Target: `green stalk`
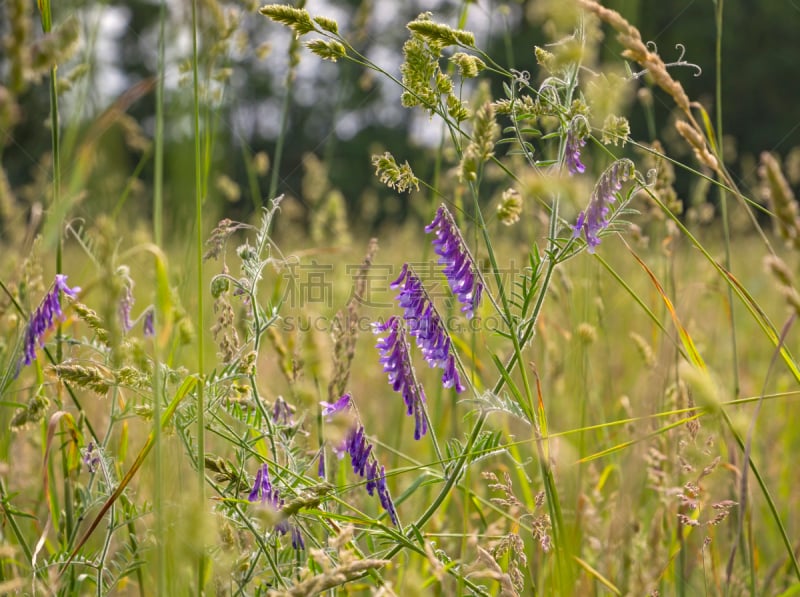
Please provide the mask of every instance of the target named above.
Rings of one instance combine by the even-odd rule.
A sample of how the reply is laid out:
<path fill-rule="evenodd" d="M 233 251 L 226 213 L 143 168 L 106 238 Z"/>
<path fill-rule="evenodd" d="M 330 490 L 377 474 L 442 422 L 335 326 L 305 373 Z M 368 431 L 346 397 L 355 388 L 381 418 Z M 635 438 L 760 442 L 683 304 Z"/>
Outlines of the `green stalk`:
<path fill-rule="evenodd" d="M 60 125 L 58 103 L 57 64 L 53 63 L 50 68 L 50 77 L 49 84 L 51 139 L 53 167 L 52 194 L 52 211 L 60 220 L 57 225 L 56 256 L 56 274 L 61 274 L 63 270 L 63 243 L 61 231 L 63 227 L 63 214 L 60 215 L 61 200 L 60 196 L 61 180 Z M 65 540 L 72 535 L 73 519 L 72 486 L 68 469 L 67 457 L 62 453 L 62 464 L 63 488 L 65 504 L 65 523 L 64 536 Z M 47 34 L 52 31 L 52 10 L 50 0 L 41 0 L 40 5 L 43 33 Z M 63 347 L 62 324 L 59 320 L 56 331 L 56 363 L 61 363 L 63 355 Z M 67 585 L 69 590 L 73 588 L 74 576 L 70 574 Z"/>
<path fill-rule="evenodd" d="M 204 291 L 203 268 L 203 228 L 202 211 L 203 203 L 202 174 L 203 166 L 201 144 L 199 90 L 199 60 L 197 36 L 198 25 L 197 8 L 197 0 L 192 0 L 192 53 L 194 146 L 195 154 L 195 201 L 196 223 L 197 311 L 198 356 L 197 413 L 197 433 L 196 458 L 198 490 L 197 497 L 201 507 L 205 507 L 205 477 L 204 464 L 205 442 L 205 407 L 204 386 L 205 382 L 204 341 L 204 319 L 203 296 Z M 197 596 L 203 595 L 206 561 L 203 545 L 201 546 L 197 564 Z"/>
<path fill-rule="evenodd" d="M 714 0 L 716 7 L 716 111 L 717 144 L 720 154 L 718 158 L 724 165 L 722 102 L 722 41 L 723 19 L 723 0 Z M 731 306 L 728 315 L 730 324 L 732 359 L 733 393 L 734 397 L 738 397 L 740 393 L 740 385 L 738 367 L 738 353 L 736 328 L 734 324 L 734 308 L 733 291 L 729 285 L 728 290 L 728 301 Z M 732 271 L 731 264 L 731 247 L 730 220 L 728 210 L 727 194 L 722 186 L 717 186 L 723 226 L 725 257 L 725 267 L 728 271 Z"/>
<path fill-rule="evenodd" d="M 283 100 L 281 111 L 281 128 L 276 143 L 275 153 L 273 160 L 268 197 L 269 200 L 273 199 L 277 193 L 279 174 L 285 140 L 288 128 L 289 112 L 291 104 L 293 85 L 295 78 L 295 68 L 293 58 L 299 43 L 298 39 L 293 38 L 290 44 L 288 53 L 290 66 L 285 79 L 285 94 Z"/>
<path fill-rule="evenodd" d="M 157 595 L 166 594 L 166 546 L 162 531 L 166 526 L 166 519 L 164 511 L 161 422 L 162 388 L 160 362 L 159 324 L 163 316 L 159 299 L 154 302 L 153 335 L 153 366 L 152 389 L 154 453 L 154 508 L 156 536 L 156 581 Z M 162 0 L 160 7 L 160 16 L 157 83 L 156 81 L 156 115 L 154 149 L 153 233 L 154 242 L 158 247 L 162 247 L 163 239 L 163 191 L 164 169 L 164 89 L 166 0 Z"/>

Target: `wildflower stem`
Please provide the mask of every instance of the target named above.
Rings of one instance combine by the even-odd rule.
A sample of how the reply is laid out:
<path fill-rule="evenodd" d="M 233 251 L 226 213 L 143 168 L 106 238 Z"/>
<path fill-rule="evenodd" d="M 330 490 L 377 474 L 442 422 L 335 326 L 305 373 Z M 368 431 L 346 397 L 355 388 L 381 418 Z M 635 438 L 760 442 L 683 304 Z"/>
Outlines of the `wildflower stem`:
<path fill-rule="evenodd" d="M 293 55 L 297 50 L 299 43 L 298 39 L 293 36 L 288 50 L 289 68 L 286 75 L 284 86 L 285 92 L 281 109 L 281 127 L 276 142 L 269 188 L 268 198 L 273 199 L 277 194 L 279 175 L 286 135 L 288 130 L 289 114 L 291 106 L 293 86 L 295 79 L 295 69 Z"/>
<path fill-rule="evenodd" d="M 158 61 L 156 80 L 156 113 L 154 149 L 153 214 L 153 235 L 156 246 L 163 247 L 163 229 L 162 224 L 163 212 L 164 136 L 164 89 L 166 0 L 160 2 Z M 161 301 L 155 300 L 154 305 L 152 353 L 153 357 L 152 396 L 153 419 L 152 432 L 154 440 L 154 501 L 153 505 L 156 529 L 166 528 L 166 521 L 164 513 L 161 420 L 162 392 L 159 333 L 159 327 L 164 315 L 161 308 Z M 166 594 L 166 543 L 159 532 L 156 536 L 156 583 L 157 595 Z M 154 259 L 154 266 L 158 269 L 158 261 Z"/>
<path fill-rule="evenodd" d="M 197 0 L 192 0 L 192 62 L 193 84 L 193 107 L 195 178 L 196 246 L 197 288 L 197 318 L 200 323 L 197 327 L 198 341 L 198 360 L 197 364 L 199 381 L 196 388 L 197 418 L 196 460 L 198 488 L 197 499 L 203 509 L 205 508 L 205 473 L 204 469 L 205 437 L 205 398 L 204 394 L 205 378 L 204 313 L 203 244 L 204 246 L 202 213 L 203 201 L 203 166 L 201 146 L 199 80 L 198 27 Z M 206 563 L 205 546 L 200 546 L 197 564 L 196 592 L 198 596 L 203 595 Z"/>
<path fill-rule="evenodd" d="M 717 146 L 721 154 L 717 157 L 720 164 L 724 165 L 722 102 L 722 58 L 723 0 L 715 0 L 716 12 L 716 96 Z M 738 351 L 736 327 L 734 323 L 735 315 L 733 296 L 733 290 L 728 286 L 727 291 L 730 308 L 727 312 L 731 337 L 733 396 L 738 398 L 740 391 L 738 360 Z M 728 207 L 728 195 L 721 185 L 717 187 L 723 227 L 724 251 L 725 259 L 724 263 L 727 270 L 731 271 L 731 245 L 730 222 Z"/>

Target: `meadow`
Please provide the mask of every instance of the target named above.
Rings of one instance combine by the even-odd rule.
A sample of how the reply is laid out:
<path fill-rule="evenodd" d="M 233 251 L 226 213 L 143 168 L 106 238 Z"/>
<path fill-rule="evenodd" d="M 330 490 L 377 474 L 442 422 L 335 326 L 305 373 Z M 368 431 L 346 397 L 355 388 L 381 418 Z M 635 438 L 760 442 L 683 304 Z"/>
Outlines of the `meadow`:
<path fill-rule="evenodd" d="M 103 37 L 121 18 L 110 5 L 69 8 L 11 0 L 5 2 L 0 109 L 0 594 L 21 595 L 727 595 L 800 595 L 800 479 L 790 462 L 799 449 L 797 340 L 800 152 L 776 138 L 756 156 L 737 154 L 723 131 L 725 96 L 690 98 L 683 79 L 721 76 L 724 2 L 714 0 L 715 69 L 702 69 L 682 46 L 662 55 L 623 14 L 592 0 L 498 4 L 454 3 L 447 17 L 425 11 L 404 23 L 391 56 L 365 50 L 383 2 L 275 4 L 192 2 L 152 4 L 147 75 L 120 84 L 104 70 Z M 328 96 L 347 97 L 360 87 L 394 105 L 309 115 L 332 126 L 306 148 L 294 110 L 307 96 L 311 73 L 321 73 Z M 528 19 L 545 41 L 521 54 L 481 45 L 512 19 Z M 357 119 L 370 111 L 414 122 L 415 140 L 376 137 Z M 343 171 L 335 139 L 351 135 L 367 153 Z M 233 130 L 272 130 L 274 143 L 255 147 Z M 253 64 L 268 65 L 277 82 L 263 98 Z M 251 119 L 243 126 L 226 112 L 235 101 Z"/>

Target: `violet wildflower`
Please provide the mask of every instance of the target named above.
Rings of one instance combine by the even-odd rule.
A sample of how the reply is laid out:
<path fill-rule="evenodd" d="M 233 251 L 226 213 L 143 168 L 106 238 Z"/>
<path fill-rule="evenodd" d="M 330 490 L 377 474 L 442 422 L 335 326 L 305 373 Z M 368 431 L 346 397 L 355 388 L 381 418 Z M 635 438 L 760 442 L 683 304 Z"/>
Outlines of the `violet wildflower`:
<path fill-rule="evenodd" d="M 426 233 L 435 232 L 436 237 L 433 242 L 434 250 L 440 257 L 438 263 L 445 266 L 443 270 L 452 291 L 463 305 L 462 310 L 468 319 L 472 318 L 475 310 L 479 305 L 483 286 L 476 272 L 475 264 L 457 227 L 449 211 L 443 204 L 437 211 L 435 218 L 425 229 Z"/>
<path fill-rule="evenodd" d="M 327 417 L 329 422 L 332 416 L 349 408 L 351 400 L 351 396 L 349 393 L 345 393 L 335 403 L 331 403 L 321 400 L 319 404 L 322 406 L 322 416 Z"/>
<path fill-rule="evenodd" d="M 24 355 L 22 361 L 23 365 L 30 365 L 36 358 L 36 346 L 44 347 L 43 337 L 46 332 L 54 327 L 56 319 L 63 321 L 64 315 L 60 305 L 60 294 L 62 293 L 74 298 L 80 290 L 80 287 L 69 288 L 66 282 L 68 276 L 57 273 L 53 287 L 31 317 L 26 332 L 24 340 Z"/>
<path fill-rule="evenodd" d="M 366 439 L 363 424 L 351 429 L 343 445 L 344 450 L 350 455 L 353 469 L 359 476 L 367 479 L 366 489 L 370 497 L 377 491 L 381 505 L 387 513 L 395 526 L 399 526 L 399 521 L 397 513 L 386 484 L 384 467 L 379 465 L 373 453 L 373 447 Z"/>
<path fill-rule="evenodd" d="M 257 472 L 253 487 L 248 496 L 248 502 L 261 502 L 277 512 L 283 506 L 284 501 L 280 496 L 278 490 L 272 486 L 269 476 L 269 471 L 267 463 L 264 463 Z M 275 531 L 284 536 L 289 530 L 289 525 L 287 520 L 281 520 L 275 524 Z"/>
<path fill-rule="evenodd" d="M 394 391 L 402 394 L 406 408 L 406 415 L 414 415 L 415 421 L 414 439 L 418 440 L 427 433 L 427 423 L 424 411 L 425 394 L 423 388 L 416 380 L 413 369 L 404 327 L 397 317 L 392 317 L 384 323 L 373 324 L 373 331 L 377 334 L 389 331 L 388 335 L 379 339 L 376 345 L 381 354 L 380 361 Z"/>
<path fill-rule="evenodd" d="M 377 478 L 377 491 L 382 506 L 388 513 L 394 525 L 399 527 L 398 515 L 390 495 L 386 484 L 385 467 L 381 466 L 379 475 Z"/>
<path fill-rule="evenodd" d="M 399 277 L 389 285 L 392 289 L 402 288 L 397 297 L 399 306 L 404 309 L 404 318 L 408 326 L 409 334 L 416 338 L 416 342 L 429 366 L 443 368 L 442 382 L 445 388 L 454 387 L 458 393 L 465 389 L 461 382 L 456 367 L 450 339 L 440 318 L 426 294 L 419 279 L 405 263 Z"/>
<path fill-rule="evenodd" d="M 325 447 L 321 448 L 319 453 L 318 468 L 318 477 L 325 479 L 326 475 L 325 462 L 325 452 L 324 448 Z"/>
<path fill-rule="evenodd" d="M 288 403 L 280 396 L 275 401 L 272 412 L 272 419 L 274 423 L 286 426 L 293 424 L 292 414 L 292 410 Z"/>
<path fill-rule="evenodd" d="M 586 167 L 581 161 L 580 149 L 586 144 L 585 138 L 586 128 L 585 118 L 580 117 L 574 119 L 569 123 L 567 132 L 565 152 L 565 159 L 567 168 L 570 174 L 584 173 Z"/>
<path fill-rule="evenodd" d="M 143 333 L 144 337 L 152 337 L 155 335 L 154 322 L 154 309 L 150 307 L 147 311 L 144 316 L 143 325 Z"/>
<path fill-rule="evenodd" d="M 119 314 L 122 326 L 124 332 L 129 332 L 133 326 L 131 319 L 131 313 L 134 302 L 134 299 L 130 285 L 126 285 L 118 305 L 118 314 Z"/>
<path fill-rule="evenodd" d="M 92 474 L 96 471 L 100 463 L 100 454 L 93 441 L 90 441 L 84 449 L 83 452 L 82 461 L 86 466 L 89 473 Z"/>
<path fill-rule="evenodd" d="M 592 193 L 589 204 L 586 210 L 580 213 L 573 228 L 573 237 L 577 238 L 582 232 L 585 234 L 589 252 L 593 253 L 600 242 L 599 234 L 610 224 L 609 216 L 611 204 L 617 200 L 617 193 L 621 190 L 623 182 L 627 181 L 633 178 L 635 171 L 634 163 L 628 159 L 622 159 L 613 163 L 601 176 Z"/>
<path fill-rule="evenodd" d="M 295 550 L 300 551 L 305 549 L 305 545 L 300 529 L 295 525 L 291 525 L 291 538 L 292 546 Z"/>

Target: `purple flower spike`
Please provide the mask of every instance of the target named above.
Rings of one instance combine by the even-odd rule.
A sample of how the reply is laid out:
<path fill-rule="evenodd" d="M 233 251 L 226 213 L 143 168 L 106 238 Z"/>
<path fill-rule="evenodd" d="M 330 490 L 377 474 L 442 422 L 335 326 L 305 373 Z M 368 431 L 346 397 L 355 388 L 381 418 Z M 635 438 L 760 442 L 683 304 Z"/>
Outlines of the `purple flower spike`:
<path fill-rule="evenodd" d="M 395 526 L 399 526 L 398 515 L 388 490 L 386 483 L 385 468 L 381 465 L 380 474 L 376 482 L 376 486 L 379 498 L 382 506 L 388 513 L 392 522 Z"/>
<path fill-rule="evenodd" d="M 351 429 L 343 445 L 343 450 L 349 454 L 354 472 L 367 480 L 366 491 L 371 497 L 377 491 L 382 506 L 386 511 L 395 526 L 399 526 L 398 516 L 385 482 L 385 467 L 379 465 L 373 453 L 373 447 L 366 439 L 363 426 Z"/>
<path fill-rule="evenodd" d="M 403 397 L 406 408 L 407 415 L 415 415 L 415 429 L 414 436 L 417 441 L 427 433 L 427 423 L 424 413 L 425 394 L 421 385 L 416 382 L 404 328 L 397 317 L 391 317 L 385 324 L 374 324 L 374 333 L 390 332 L 387 336 L 379 338 L 376 345 L 381 355 L 380 360 L 384 370 L 388 375 L 389 382 L 395 392 L 400 392 Z"/>
<path fill-rule="evenodd" d="M 445 372 L 441 378 L 445 387 L 454 387 L 460 392 L 464 389 L 455 370 L 450 338 L 424 289 L 420 280 L 405 264 L 399 278 L 391 284 L 391 288 L 402 288 L 397 298 L 398 303 L 404 310 L 404 318 L 410 335 L 416 338 L 416 342 L 429 366 L 442 368 Z M 391 319 L 384 324 L 374 327 L 379 332 L 388 331 Z M 476 296 L 480 297 L 480 284 Z M 389 342 L 389 338 L 383 340 L 384 344 Z"/>
<path fill-rule="evenodd" d="M 617 200 L 617 193 L 621 190 L 623 182 L 627 181 L 633 178 L 635 171 L 634 163 L 628 159 L 622 159 L 613 163 L 601 176 L 592 193 L 589 204 L 586 210 L 580 213 L 573 228 L 573 237 L 577 238 L 584 232 L 589 252 L 593 254 L 600 241 L 599 235 L 610 223 L 609 217 L 611 206 Z"/>
<path fill-rule="evenodd" d="M 77 287 L 71 288 L 66 285 L 67 276 L 59 273 L 55 278 L 53 287 L 33 314 L 30 319 L 24 339 L 24 353 L 21 364 L 30 365 L 36 358 L 36 346 L 44 347 L 43 337 L 46 332 L 55 326 L 56 320 L 63 321 L 64 315 L 60 305 L 60 294 L 62 293 L 74 298 L 81 289 Z"/>
<path fill-rule="evenodd" d="M 452 291 L 463 306 L 461 310 L 469 320 L 474 316 L 474 311 L 478 307 L 482 291 L 482 284 L 476 273 L 475 264 L 453 219 L 446 206 L 440 206 L 434 219 L 425 229 L 426 233 L 435 232 L 436 237 L 433 242 L 434 250 L 440 257 L 438 263 L 445 266 L 443 270 Z"/>

